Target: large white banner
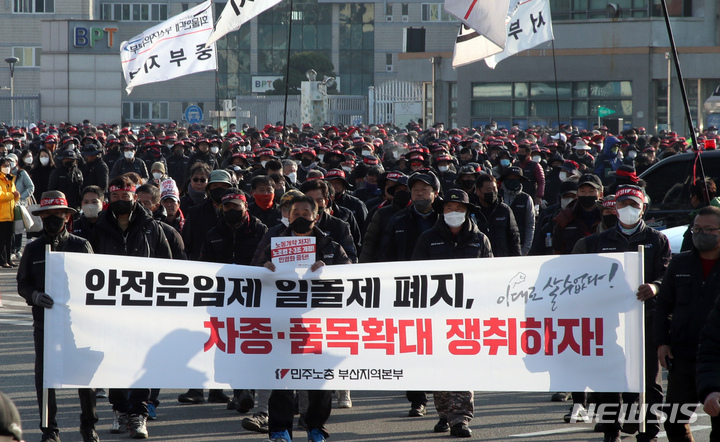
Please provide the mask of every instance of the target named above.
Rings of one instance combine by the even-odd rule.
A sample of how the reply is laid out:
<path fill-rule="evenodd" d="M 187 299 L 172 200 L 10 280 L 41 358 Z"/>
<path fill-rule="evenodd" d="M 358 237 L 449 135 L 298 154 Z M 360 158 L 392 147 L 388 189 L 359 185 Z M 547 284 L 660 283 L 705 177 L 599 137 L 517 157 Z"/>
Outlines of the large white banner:
<path fill-rule="evenodd" d="M 271 0 L 267 1 L 257 0 L 229 0 L 227 3 L 220 16 L 214 30 L 207 40 L 206 44 L 211 45 L 225 35 L 240 28 L 244 24 L 256 16 L 279 3 L 281 0 Z"/>
<path fill-rule="evenodd" d="M 185 261 L 49 252 L 46 267 L 46 287 L 56 304 L 45 314 L 45 388 L 101 387 L 359 389 L 374 390 L 589 391 L 638 391 L 642 390 L 642 306 L 634 295 L 642 277 L 639 253 L 424 261 L 326 266 L 313 273 L 307 269 L 272 272 L 264 268 Z"/>
<path fill-rule="evenodd" d="M 484 38 L 475 42 L 479 52 L 487 51 L 489 56 L 492 53 L 501 52 L 504 48 L 506 39 L 505 32 L 505 21 L 508 11 L 510 0 L 445 0 L 444 5 L 444 9 L 450 14 L 454 16 L 469 28 L 471 28 Z M 480 49 L 480 40 L 485 45 L 484 49 Z"/>
<path fill-rule="evenodd" d="M 550 4 L 549 0 L 514 0 L 518 3 L 506 20 L 507 34 L 507 40 L 503 51 L 485 58 L 486 64 L 493 69 L 502 60 L 522 51 L 531 49 L 541 44 L 554 39 L 552 26 Z"/>
<path fill-rule="evenodd" d="M 216 70 L 217 58 L 214 45 L 206 45 L 207 39 L 213 29 L 212 2 L 209 0 L 201 4 L 169 19 L 128 40 L 121 43 L 120 52 L 123 72 L 126 83 L 126 90 L 129 95 L 135 86 L 167 80 L 203 71 Z"/>

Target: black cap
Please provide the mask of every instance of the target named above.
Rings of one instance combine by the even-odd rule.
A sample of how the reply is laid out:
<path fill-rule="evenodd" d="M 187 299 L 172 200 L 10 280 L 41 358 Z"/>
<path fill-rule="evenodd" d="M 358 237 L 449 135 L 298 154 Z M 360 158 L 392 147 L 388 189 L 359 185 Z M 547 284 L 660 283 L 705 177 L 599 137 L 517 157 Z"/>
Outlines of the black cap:
<path fill-rule="evenodd" d="M 20 416 L 18 411 L 15 405 L 7 396 L 0 392 L 0 436 L 8 436 L 17 441 L 22 441 L 23 437 Z"/>
<path fill-rule="evenodd" d="M 603 186 L 601 180 L 597 175 L 588 173 L 581 175 L 578 181 L 578 188 L 583 185 L 590 185 L 594 187 L 599 190 L 602 190 Z"/>
<path fill-rule="evenodd" d="M 468 195 L 465 191 L 457 188 L 453 188 L 444 193 L 443 199 L 443 203 L 454 202 L 462 203 L 467 205 L 470 204 Z"/>
<path fill-rule="evenodd" d="M 516 166 L 512 166 L 508 168 L 507 168 L 500 178 L 505 179 L 511 175 L 515 175 L 519 176 L 521 180 L 528 181 L 530 180 L 526 177 L 525 178 L 523 171 L 520 167 Z"/>
<path fill-rule="evenodd" d="M 416 182 L 421 181 L 433 187 L 436 192 L 440 190 L 440 183 L 438 179 L 435 174 L 428 170 L 429 171 L 417 172 L 411 175 L 408 180 L 408 186 L 411 190 L 413 185 Z"/>

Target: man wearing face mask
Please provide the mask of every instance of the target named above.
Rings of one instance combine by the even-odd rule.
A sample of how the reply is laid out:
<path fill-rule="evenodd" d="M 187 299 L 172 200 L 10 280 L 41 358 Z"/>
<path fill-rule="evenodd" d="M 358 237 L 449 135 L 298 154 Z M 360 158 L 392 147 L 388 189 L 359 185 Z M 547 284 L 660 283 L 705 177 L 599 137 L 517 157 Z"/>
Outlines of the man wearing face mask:
<path fill-rule="evenodd" d="M 202 137 L 195 140 L 196 151 L 190 155 L 187 165 L 186 176 L 190 176 L 190 170 L 195 163 L 202 162 L 208 165 L 212 170 L 219 169 L 219 163 L 216 156 L 210 152 L 210 141 L 206 138 Z"/>
<path fill-rule="evenodd" d="M 152 184 L 147 183 L 137 188 L 136 192 L 139 204 L 146 209 L 161 228 L 162 228 L 171 250 L 173 259 L 187 259 L 184 249 L 184 243 L 180 233 L 169 224 L 165 222 L 167 214 L 164 206 L 160 204 L 161 200 L 161 193 L 159 188 Z"/>
<path fill-rule="evenodd" d="M 349 258 L 355 263 L 357 259 L 361 244 L 361 235 L 359 227 L 352 214 L 349 210 L 343 208 L 346 212 L 341 214 L 338 207 L 336 205 L 337 212 L 333 210 L 333 204 L 330 203 L 331 195 L 329 190 L 330 186 L 327 182 L 320 180 L 311 180 L 306 182 L 301 186 L 300 191 L 314 199 L 318 207 L 319 215 L 315 225 L 322 231 L 328 235 L 336 242 L 343 246 Z M 344 219 L 339 217 L 344 215 L 349 217 Z"/>
<path fill-rule="evenodd" d="M 697 408 L 693 405 L 704 401 L 698 396 L 696 386 L 696 356 L 701 332 L 720 292 L 720 270 L 717 265 L 720 258 L 720 210 L 716 207 L 704 207 L 698 211 L 692 225 L 692 247 L 690 251 L 675 255 L 670 262 L 656 299 L 654 334 L 658 361 L 668 371 L 666 404 L 692 404 L 687 413 L 679 413 L 677 420 L 669 419 L 663 424 L 670 442 L 693 440 L 689 424 L 676 422 L 680 420 L 691 421 L 691 414 Z M 710 441 L 720 441 L 720 417 L 711 415 L 711 427 Z M 706 391 L 706 397 L 711 391 Z"/>
<path fill-rule="evenodd" d="M 577 199 L 577 181 L 572 179 L 561 183 L 559 191 L 560 193 L 557 198 L 558 202 L 548 207 L 540 213 L 536 225 L 539 226 L 535 233 L 532 246 L 529 255 L 533 256 L 544 255 L 553 255 L 552 242 L 552 235 L 555 224 L 554 219 L 560 212 Z"/>
<path fill-rule="evenodd" d="M 384 234 L 384 230 L 392 216 L 401 210 L 407 208 L 410 203 L 410 193 L 407 187 L 408 177 L 401 172 L 394 171 L 392 172 L 386 172 L 385 179 L 381 178 L 382 188 L 384 189 L 385 201 L 379 205 L 377 209 L 369 214 L 368 221 L 363 238 L 363 245 L 360 257 L 360 262 L 374 262 L 380 259 L 380 252 L 379 247 Z"/>
<path fill-rule="evenodd" d="M 253 198 L 252 202 L 248 204 L 248 212 L 253 216 L 257 218 L 265 225 L 269 228 L 271 228 L 281 223 L 282 215 L 277 204 L 275 202 L 275 181 L 267 175 L 260 175 L 253 178 L 251 182 L 251 194 Z"/>
<path fill-rule="evenodd" d="M 480 231 L 488 237 L 491 243 L 494 257 L 521 256 L 520 234 L 515 217 L 511 209 L 498 198 L 498 191 L 495 177 L 488 174 L 480 174 L 476 182 L 476 196 L 479 203 L 479 210 L 475 211 L 472 215 Z"/>
<path fill-rule="evenodd" d="M 146 180 L 149 178 L 147 167 L 144 161 L 136 157 L 136 148 L 134 144 L 130 143 L 125 143 L 121 146 L 123 155 L 123 159 L 116 161 L 109 175 L 110 180 L 129 172 L 135 172 L 142 178 Z"/>
<path fill-rule="evenodd" d="M 471 202 L 477 202 L 476 189 L 476 182 L 481 173 L 477 164 L 472 162 L 471 164 L 467 164 L 461 167 L 457 174 L 456 182 L 453 187 L 463 189 L 470 197 Z"/>
<path fill-rule="evenodd" d="M 616 227 L 618 219 L 615 209 L 615 194 L 604 196 L 599 203 L 602 213 L 602 220 L 597 229 L 597 233 L 614 228 Z"/>
<path fill-rule="evenodd" d="M 618 187 L 616 194 L 616 211 L 618 218 L 617 227 L 587 237 L 577 241 L 572 254 L 591 253 L 604 253 L 637 251 L 639 246 L 644 246 L 644 283 L 637 288 L 636 298 L 644 303 L 645 311 L 645 378 L 646 392 L 645 403 L 648 407 L 645 418 L 646 428 L 645 433 L 639 433 L 637 437 L 638 441 L 655 441 L 659 432 L 659 418 L 652 409 L 653 404 L 661 404 L 663 399 L 662 376 L 657 355 L 652 349 L 656 348 L 653 335 L 654 329 L 654 312 L 657 294 L 664 277 L 671 255 L 669 243 L 665 235 L 647 226 L 641 218 L 647 206 L 643 189 L 637 186 L 626 185 Z M 632 404 L 638 397 L 638 393 L 600 393 L 598 403 L 616 404 L 616 414 L 610 417 L 615 423 L 604 423 L 605 440 L 611 442 L 620 441 L 619 404 Z"/>
<path fill-rule="evenodd" d="M 89 186 L 84 188 L 82 194 L 81 209 L 82 213 L 72 224 L 74 235 L 90 240 L 93 229 L 99 218 L 99 214 L 103 209 L 104 191 L 97 186 Z"/>
<path fill-rule="evenodd" d="M 599 178 L 592 174 L 584 174 L 578 179 L 577 197 L 576 201 L 560 211 L 554 219 L 555 225 L 552 234 L 552 245 L 554 254 L 571 254 L 577 241 L 596 232 L 599 224 L 602 220 L 602 213 L 595 203 L 603 197 L 603 187 Z"/>
<path fill-rule="evenodd" d="M 50 246 L 52 251 L 62 252 L 93 253 L 93 249 L 87 240 L 71 234 L 66 230 L 66 224 L 76 211 L 68 205 L 64 194 L 58 191 L 43 192 L 38 209 L 33 211 L 33 215 L 39 215 L 43 221 L 43 235 L 28 244 L 21 259 L 17 275 L 18 292 L 32 308 L 33 320 L 33 336 L 35 352 L 35 384 L 39 409 L 43 408 L 44 322 L 45 309 L 53 308 L 53 298 L 45 292 L 45 246 Z M 81 407 L 80 430 L 83 442 L 100 441 L 95 429 L 95 424 L 98 420 L 96 412 L 96 398 L 94 389 L 78 389 Z M 48 389 L 48 427 L 41 427 L 43 441 L 60 441 L 57 417 L 57 407 L 55 389 Z"/>
<path fill-rule="evenodd" d="M 79 166 L 83 177 L 83 189 L 89 186 L 97 186 L 101 188 L 103 192 L 107 189 L 109 177 L 109 170 L 107 165 L 100 156 L 102 152 L 99 145 L 92 143 L 84 146 L 81 151 L 81 154 L 86 161 Z"/>
<path fill-rule="evenodd" d="M 272 237 L 282 236 L 282 233 L 289 225 L 290 203 L 294 197 L 305 195 L 302 192 L 296 189 L 289 189 L 280 199 L 279 204 L 279 208 L 282 214 L 281 223 L 273 227 L 268 229 L 267 233 L 264 235 L 255 251 L 250 265 L 256 266 L 260 265 L 259 261 L 262 253 L 269 244 Z"/>
<path fill-rule="evenodd" d="M 96 253 L 112 255 L 165 258 L 173 258 L 170 246 L 162 228 L 143 207 L 139 205 L 135 185 L 127 175 L 120 175 L 109 182 L 110 203 L 107 210 L 101 212 L 98 221 L 91 234 L 91 243 Z M 150 389 L 110 389 L 108 399 L 113 406 L 114 420 L 111 426 L 111 433 L 123 433 L 129 428 L 132 438 L 148 438 L 147 425 L 148 411 L 147 404 L 150 399 Z"/>
<path fill-rule="evenodd" d="M 523 187 L 523 191 L 528 194 L 532 198 L 535 205 L 541 205 L 545 192 L 545 173 L 539 162 L 534 161 L 531 156 L 532 152 L 531 146 L 528 141 L 522 141 L 518 147 L 517 160 L 514 164 L 523 170 L 523 175 L 527 180 Z"/>
<path fill-rule="evenodd" d="M 610 173 L 616 171 L 622 164 L 622 154 L 620 151 L 620 140 L 613 136 L 607 136 L 604 141 L 602 153 L 596 158 L 594 169 L 594 173 L 600 177 L 604 185 L 609 185 L 614 181 Z"/>
<path fill-rule="evenodd" d="M 510 207 L 515 217 L 520 234 L 521 247 L 522 255 L 527 255 L 531 247 L 535 228 L 535 211 L 533 201 L 529 194 L 523 191 L 524 187 L 529 181 L 524 175 L 523 170 L 517 166 L 511 166 L 505 172 L 501 178 L 502 179 L 500 189 L 498 193 L 500 200 Z"/>
<path fill-rule="evenodd" d="M 378 181 L 383 172 L 384 172 L 381 166 L 370 166 L 367 170 L 364 180 L 364 186 L 356 190 L 352 195 L 364 202 L 365 204 L 369 200 L 379 196 L 381 194 L 381 190 L 378 185 Z"/>
<path fill-rule="evenodd" d="M 330 183 L 334 188 L 335 192 L 334 202 L 339 206 L 349 209 L 354 215 L 359 226 L 364 226 L 367 221 L 368 210 L 364 202 L 347 192 L 353 186 L 348 182 L 345 171 L 338 169 L 333 169 L 325 173 L 324 179 Z"/>
<path fill-rule="evenodd" d="M 167 168 L 167 174 L 177 183 L 184 183 L 188 167 L 189 157 L 185 153 L 185 142 L 181 140 L 175 142 L 172 147 L 172 153 L 166 158 Z"/>
<path fill-rule="evenodd" d="M 443 151 L 444 152 L 434 158 L 435 163 L 434 168 L 441 183 L 441 187 L 443 194 L 455 186 L 455 182 L 458 177 L 458 175 L 453 164 L 453 157 Z"/>
<path fill-rule="evenodd" d="M 312 170 L 318 170 L 325 175 L 327 171 L 318 165 L 318 161 L 317 156 L 314 149 L 307 147 L 302 147 L 299 155 L 300 163 L 298 170 L 298 174 L 297 181 L 301 183 L 307 179 L 308 172 Z"/>
<path fill-rule="evenodd" d="M 190 260 L 195 260 L 199 259 L 200 253 L 207 231 L 208 226 L 215 225 L 222 197 L 227 189 L 233 186 L 230 175 L 226 170 L 213 170 L 210 174 L 205 190 L 208 197 L 202 202 L 190 208 L 187 213 L 183 212 L 186 218 L 182 233 L 186 254 Z"/>
<path fill-rule="evenodd" d="M 500 178 L 504 173 L 512 164 L 512 155 L 507 148 L 503 147 L 498 153 L 497 158 L 497 165 L 493 167 L 492 173 L 496 178 Z"/>
<path fill-rule="evenodd" d="M 447 192 L 442 200 L 437 199 L 433 208 L 441 214 L 434 226 L 419 236 L 411 260 L 461 259 L 466 258 L 480 258 L 493 257 L 490 242 L 487 236 L 481 232 L 469 216 L 472 206 L 466 193 L 459 189 L 452 189 Z M 470 437 L 472 433 L 469 424 L 474 414 L 474 397 L 472 391 L 436 391 L 434 395 L 434 402 L 440 418 L 434 428 L 434 432 L 444 432 L 449 430 L 452 436 L 461 437 Z"/>
<path fill-rule="evenodd" d="M 293 198 L 290 203 L 289 225 L 279 236 L 314 236 L 316 240 L 316 262 L 309 268 L 312 273 L 326 265 L 351 264 L 350 260 L 342 246 L 334 241 L 315 226 L 315 222 L 318 217 L 318 208 L 313 198 L 305 195 Z M 273 390 L 269 399 L 268 406 L 269 422 L 268 420 L 269 439 L 277 441 L 290 441 L 293 424 L 295 405 L 294 394 L 293 390 Z M 310 390 L 308 394 L 309 402 L 305 418 L 307 429 L 308 440 L 312 442 L 324 442 L 329 435 L 324 425 L 330 416 L 332 396 L 330 390 Z M 263 251 L 259 260 L 260 264 L 274 272 L 275 266 L 271 260 L 271 250 L 269 244 Z"/>
<path fill-rule="evenodd" d="M 50 175 L 48 186 L 48 190 L 56 190 L 64 193 L 70 206 L 74 208 L 79 208 L 80 204 L 83 179 L 82 171 L 76 166 L 78 158 L 73 150 L 63 150 L 58 153 L 56 159 L 56 167 Z"/>

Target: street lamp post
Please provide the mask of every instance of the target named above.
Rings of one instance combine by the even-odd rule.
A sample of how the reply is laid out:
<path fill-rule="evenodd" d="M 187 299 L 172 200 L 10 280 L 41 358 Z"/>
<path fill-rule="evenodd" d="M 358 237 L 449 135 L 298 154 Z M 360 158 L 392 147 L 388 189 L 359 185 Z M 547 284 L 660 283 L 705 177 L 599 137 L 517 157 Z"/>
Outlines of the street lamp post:
<path fill-rule="evenodd" d="M 11 114 L 10 125 L 13 126 L 15 125 L 14 118 L 14 65 L 20 60 L 16 57 L 9 57 L 4 60 L 8 63 L 10 70 L 10 100 Z"/>
<path fill-rule="evenodd" d="M 666 132 L 671 132 L 671 123 L 670 125 L 671 117 L 671 62 L 672 60 L 670 52 L 666 52 L 665 57 L 667 61 L 667 125 Z"/>

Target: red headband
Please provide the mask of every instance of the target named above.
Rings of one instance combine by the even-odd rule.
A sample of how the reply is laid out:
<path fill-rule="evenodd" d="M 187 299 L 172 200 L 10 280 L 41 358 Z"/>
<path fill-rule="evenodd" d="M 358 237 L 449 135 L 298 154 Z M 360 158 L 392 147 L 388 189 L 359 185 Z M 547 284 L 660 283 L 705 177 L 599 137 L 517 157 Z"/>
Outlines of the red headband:
<path fill-rule="evenodd" d="M 63 198 L 47 198 L 45 199 L 41 199 L 40 206 L 43 207 L 60 205 L 63 206 L 67 206 L 67 200 Z"/>
<path fill-rule="evenodd" d="M 229 193 L 225 195 L 221 198 L 221 203 L 223 203 L 230 200 L 242 200 L 243 202 L 247 202 L 247 200 L 244 194 Z"/>
<path fill-rule="evenodd" d="M 110 193 L 115 192 L 129 192 L 133 193 L 137 190 L 135 186 L 127 187 L 128 188 L 113 185 L 109 187 L 109 191 Z"/>
<path fill-rule="evenodd" d="M 631 182 L 635 183 L 639 183 L 639 179 L 636 173 L 637 172 L 630 172 L 622 170 L 618 170 L 614 173 L 618 176 L 629 178 Z"/>
<path fill-rule="evenodd" d="M 645 195 L 642 191 L 632 188 L 620 188 L 616 193 L 616 201 L 623 196 L 628 196 L 635 197 L 639 199 L 644 203 L 645 199 Z"/>

